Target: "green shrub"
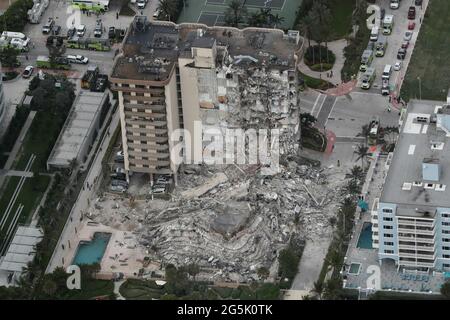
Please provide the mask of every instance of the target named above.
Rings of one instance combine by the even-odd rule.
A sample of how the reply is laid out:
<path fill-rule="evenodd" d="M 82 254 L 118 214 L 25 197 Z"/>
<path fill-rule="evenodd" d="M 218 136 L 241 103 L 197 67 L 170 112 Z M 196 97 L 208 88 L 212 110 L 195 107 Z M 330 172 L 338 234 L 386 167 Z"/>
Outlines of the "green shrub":
<path fill-rule="evenodd" d="M 333 64 L 322 63 L 320 64 L 316 64 L 309 66 L 310 69 L 317 72 L 329 71 L 330 70 L 333 68 Z"/>
<path fill-rule="evenodd" d="M 314 45 L 316 46 L 311 46 L 306 49 L 304 56 L 304 60 L 306 65 L 311 66 L 320 63 L 325 63 L 333 65 L 335 61 L 336 58 L 333 52 L 329 50 L 324 46 Z"/>

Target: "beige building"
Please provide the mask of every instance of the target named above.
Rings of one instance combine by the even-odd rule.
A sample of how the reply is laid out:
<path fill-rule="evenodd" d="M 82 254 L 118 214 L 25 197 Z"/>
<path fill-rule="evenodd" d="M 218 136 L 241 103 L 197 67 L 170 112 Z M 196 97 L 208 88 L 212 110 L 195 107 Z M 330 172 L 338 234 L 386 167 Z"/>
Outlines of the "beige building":
<path fill-rule="evenodd" d="M 212 127 L 224 133 L 227 128 L 280 129 L 285 133 L 285 144 L 291 146 L 298 143 L 292 140 L 298 133 L 299 114 L 297 96 L 297 74 L 296 69 L 297 55 L 300 45 L 298 32 L 292 31 L 285 34 L 282 30 L 250 28 L 241 30 L 223 27 L 210 27 L 200 24 L 176 24 L 168 22 L 150 22 L 143 15 L 135 18 L 124 40 L 122 51 L 117 57 L 110 79 L 113 90 L 118 91 L 125 162 L 125 168 L 129 173 L 136 172 L 155 174 L 172 174 L 176 177 L 179 164 L 187 159 L 188 154 L 193 161 L 201 162 L 206 147 L 201 131 L 197 130 L 199 122 L 204 128 Z M 185 144 L 181 152 L 174 148 L 180 138 Z M 176 129 L 184 129 L 190 137 L 185 135 Z"/>

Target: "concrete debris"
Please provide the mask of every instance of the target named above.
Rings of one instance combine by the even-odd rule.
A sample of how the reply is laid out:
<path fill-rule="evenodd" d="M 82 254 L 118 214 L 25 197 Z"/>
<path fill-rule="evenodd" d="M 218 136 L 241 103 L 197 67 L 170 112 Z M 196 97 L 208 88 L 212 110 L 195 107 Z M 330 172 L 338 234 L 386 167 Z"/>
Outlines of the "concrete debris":
<path fill-rule="evenodd" d="M 263 176 L 255 172 L 255 166 L 239 166 L 232 165 L 214 166 L 188 166 L 181 168 L 178 187 L 173 191 L 171 200 L 133 200 L 117 197 L 110 199 L 106 197 L 102 198 L 104 203 L 92 207 L 91 218 L 98 222 L 121 230 L 132 231 L 149 255 L 149 259 L 179 265 L 195 263 L 201 266 L 203 279 L 221 281 L 247 281 L 258 277 L 255 271 L 262 266 L 270 270 L 271 278 L 276 277 L 277 253 L 293 240 L 301 241 L 311 238 L 316 238 L 330 233 L 330 218 L 337 212 L 339 192 L 344 180 L 344 173 L 330 175 L 330 169 L 318 169 L 294 160 L 284 161 L 280 173 L 272 176 Z"/>

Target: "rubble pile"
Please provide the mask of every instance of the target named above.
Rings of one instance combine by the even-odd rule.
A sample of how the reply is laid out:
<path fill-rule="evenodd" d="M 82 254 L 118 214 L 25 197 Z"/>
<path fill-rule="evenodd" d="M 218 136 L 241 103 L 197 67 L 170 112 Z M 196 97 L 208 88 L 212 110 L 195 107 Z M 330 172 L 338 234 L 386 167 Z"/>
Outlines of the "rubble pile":
<path fill-rule="evenodd" d="M 330 177 L 327 169 L 318 169 L 292 161 L 282 167 L 282 172 L 272 176 L 264 176 L 253 173 L 254 167 L 243 168 L 232 165 L 222 167 L 192 168 L 181 170 L 180 184 L 174 191 L 172 201 L 157 200 L 137 201 L 124 200 L 112 202 L 111 210 L 96 209 L 90 218 L 119 229 L 132 230 L 151 258 L 178 265 L 195 263 L 210 271 L 210 280 L 225 281 L 246 281 L 257 278 L 256 270 L 261 266 L 273 271 L 271 277 L 275 275 L 278 251 L 285 247 L 291 240 L 317 238 L 330 233 L 329 219 L 336 213 L 339 200 L 337 191 L 341 186 L 344 177 Z M 194 198 L 185 198 L 181 196 L 188 189 L 194 189 L 220 173 L 227 175 L 228 179 L 210 188 L 203 194 Z"/>

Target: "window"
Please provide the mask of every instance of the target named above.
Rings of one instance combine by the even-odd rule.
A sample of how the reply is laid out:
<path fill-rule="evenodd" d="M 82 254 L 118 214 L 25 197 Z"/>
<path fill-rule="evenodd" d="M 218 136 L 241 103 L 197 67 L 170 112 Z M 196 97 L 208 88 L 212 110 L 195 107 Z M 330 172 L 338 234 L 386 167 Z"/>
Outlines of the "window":
<path fill-rule="evenodd" d="M 395 244 L 392 242 L 384 242 L 384 245 L 388 246 L 392 246 Z"/>
<path fill-rule="evenodd" d="M 443 213 L 440 215 L 444 218 L 450 218 L 450 213 Z"/>
<path fill-rule="evenodd" d="M 446 268 L 450 268 L 450 264 L 443 264 L 443 267 Z"/>
<path fill-rule="evenodd" d="M 448 238 L 442 238 L 442 241 L 445 242 L 450 242 L 450 239 Z"/>
<path fill-rule="evenodd" d="M 448 259 L 450 259 L 450 255 L 446 254 L 445 255 L 444 253 L 443 258 Z"/>
<path fill-rule="evenodd" d="M 442 222 L 442 225 L 445 226 L 450 226 L 450 222 Z"/>
<path fill-rule="evenodd" d="M 384 217 L 383 220 L 385 221 L 389 221 L 389 222 L 393 221 L 393 218 L 391 217 Z"/>
<path fill-rule="evenodd" d="M 384 213 L 393 213 L 393 210 L 390 208 L 383 208 L 382 211 Z"/>
<path fill-rule="evenodd" d="M 392 250 L 384 250 L 384 253 L 388 254 L 392 254 L 395 252 Z"/>
<path fill-rule="evenodd" d="M 384 225 L 383 228 L 386 229 L 393 229 L 393 226 Z"/>
<path fill-rule="evenodd" d="M 450 247 L 448 246 L 443 246 L 442 249 L 445 250 L 450 250 Z"/>
<path fill-rule="evenodd" d="M 392 238 L 393 236 L 393 234 L 384 234 L 384 237 L 388 238 Z"/>
<path fill-rule="evenodd" d="M 445 234 L 450 234 L 450 230 L 442 230 L 442 233 Z"/>

